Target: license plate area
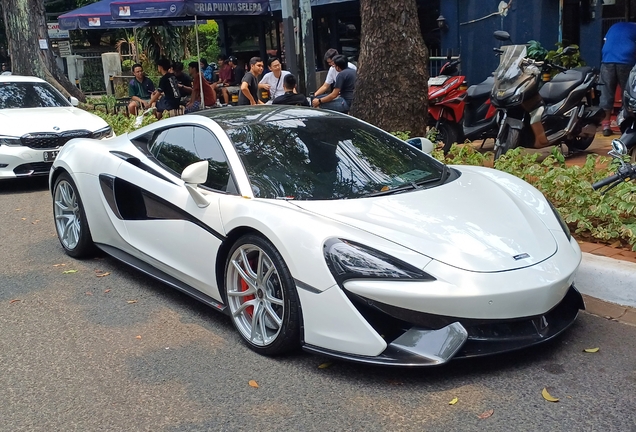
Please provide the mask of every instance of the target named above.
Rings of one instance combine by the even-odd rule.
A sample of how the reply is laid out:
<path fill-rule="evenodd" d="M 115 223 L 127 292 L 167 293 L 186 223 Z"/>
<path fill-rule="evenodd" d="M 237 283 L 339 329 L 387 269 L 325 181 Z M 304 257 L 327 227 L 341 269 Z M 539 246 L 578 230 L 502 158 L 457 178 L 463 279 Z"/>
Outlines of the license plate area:
<path fill-rule="evenodd" d="M 54 161 L 57 156 L 59 152 L 59 150 L 55 150 L 57 151 L 44 151 L 43 154 L 43 158 L 44 162 L 50 162 Z"/>

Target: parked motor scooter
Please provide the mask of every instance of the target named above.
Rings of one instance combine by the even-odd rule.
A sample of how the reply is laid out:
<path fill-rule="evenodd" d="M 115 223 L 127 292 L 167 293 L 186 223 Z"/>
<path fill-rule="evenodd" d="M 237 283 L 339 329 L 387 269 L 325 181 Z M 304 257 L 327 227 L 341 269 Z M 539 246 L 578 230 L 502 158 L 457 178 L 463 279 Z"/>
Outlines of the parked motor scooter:
<path fill-rule="evenodd" d="M 580 67 L 569 70 L 553 63 L 536 61 L 527 57 L 526 45 L 508 45 L 494 50 L 501 54 L 500 64 L 495 72 L 491 101 L 502 113 L 499 129 L 495 145 L 495 160 L 510 149 L 520 146 L 531 148 L 542 148 L 553 145 L 565 144 L 569 149 L 584 150 L 589 147 L 604 116 L 602 108 L 591 106 L 594 90 L 598 82 L 598 75 L 591 67 Z M 542 78 L 543 73 L 554 69 L 562 71 L 543 85 Z M 494 36 L 500 40 L 510 40 L 509 34 L 504 31 L 497 31 Z M 565 47 L 562 55 L 576 52 L 574 47 Z"/>
<path fill-rule="evenodd" d="M 448 152 L 453 143 L 480 139 L 495 138 L 498 130 L 497 111 L 490 101 L 490 94 L 494 81 L 493 77 L 489 77 L 481 83 L 466 88 L 465 77 L 457 74 L 460 59 L 451 60 L 450 54 L 440 70 L 440 76 L 430 78 L 428 83 L 429 117 L 429 125 L 437 130 L 437 141 L 443 143 L 444 155 Z"/>
<path fill-rule="evenodd" d="M 626 87 L 623 93 L 623 106 L 618 116 L 617 122 L 623 135 L 617 140 L 625 146 L 626 154 L 629 154 L 631 163 L 636 163 L 636 71 L 632 70 L 629 75 Z"/>
<path fill-rule="evenodd" d="M 624 181 L 636 180 L 636 165 L 628 163 L 623 160 L 623 157 L 628 154 L 628 150 L 624 143 L 619 139 L 612 140 L 612 149 L 609 153 L 613 158 L 619 161 L 619 165 L 616 173 L 591 185 L 594 190 L 602 189 L 600 194 L 604 194 Z"/>

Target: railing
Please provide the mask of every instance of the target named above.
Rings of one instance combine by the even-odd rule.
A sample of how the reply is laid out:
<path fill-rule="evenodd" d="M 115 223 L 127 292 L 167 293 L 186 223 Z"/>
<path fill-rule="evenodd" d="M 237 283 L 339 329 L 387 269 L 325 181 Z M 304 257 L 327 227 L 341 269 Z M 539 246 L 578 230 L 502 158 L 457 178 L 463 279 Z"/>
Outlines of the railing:
<path fill-rule="evenodd" d="M 88 52 L 80 54 L 83 56 L 79 59 L 83 62 L 83 73 L 79 81 L 80 89 L 86 94 L 101 94 L 106 92 L 103 73 L 103 65 L 101 56 L 101 52 Z"/>

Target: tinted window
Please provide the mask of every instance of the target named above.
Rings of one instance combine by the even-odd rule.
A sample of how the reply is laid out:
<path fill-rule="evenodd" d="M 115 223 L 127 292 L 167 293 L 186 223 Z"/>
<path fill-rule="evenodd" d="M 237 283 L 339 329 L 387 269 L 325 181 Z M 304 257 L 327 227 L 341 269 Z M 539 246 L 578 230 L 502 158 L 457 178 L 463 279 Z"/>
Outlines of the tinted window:
<path fill-rule="evenodd" d="M 312 200 L 355 198 L 378 192 L 384 192 L 422 182 L 434 182 L 442 177 L 442 164 L 391 135 L 350 117 L 337 116 L 314 116 L 310 113 L 305 117 L 292 117 L 284 120 L 270 119 L 266 122 L 251 122 L 243 125 L 224 123 L 226 131 L 232 140 L 243 162 L 252 185 L 255 196 L 266 198 L 286 198 Z"/>
<path fill-rule="evenodd" d="M 236 189 L 232 181 L 226 157 L 219 142 L 214 135 L 204 129 L 191 126 L 184 126 L 168 129 L 161 132 L 151 144 L 149 149 L 159 162 L 179 176 L 187 166 L 206 159 L 209 164 L 209 171 L 207 181 L 201 185 L 212 189 L 236 193 Z"/>
<path fill-rule="evenodd" d="M 69 102 L 57 91 L 47 83 L 9 82 L 5 83 L 0 83 L 0 109 L 13 108 L 61 107 L 71 106 Z"/>

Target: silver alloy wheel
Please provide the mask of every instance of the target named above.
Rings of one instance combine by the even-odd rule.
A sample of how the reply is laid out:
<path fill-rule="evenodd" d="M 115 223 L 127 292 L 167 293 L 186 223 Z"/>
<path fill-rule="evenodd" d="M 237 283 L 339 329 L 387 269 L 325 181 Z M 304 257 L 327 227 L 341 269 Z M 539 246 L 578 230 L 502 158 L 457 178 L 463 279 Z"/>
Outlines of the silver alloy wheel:
<path fill-rule="evenodd" d="M 243 337 L 256 346 L 263 347 L 268 345 L 275 341 L 282 328 L 284 315 L 284 292 L 278 271 L 267 253 L 257 246 L 252 244 L 245 244 L 238 247 L 231 256 L 227 272 L 227 299 L 233 321 Z"/>
<path fill-rule="evenodd" d="M 65 248 L 71 250 L 77 247 L 80 239 L 81 228 L 80 221 L 80 212 L 78 199 L 74 188 L 67 180 L 61 180 L 58 184 L 55 190 L 54 201 L 54 212 L 56 229 L 60 240 Z"/>

